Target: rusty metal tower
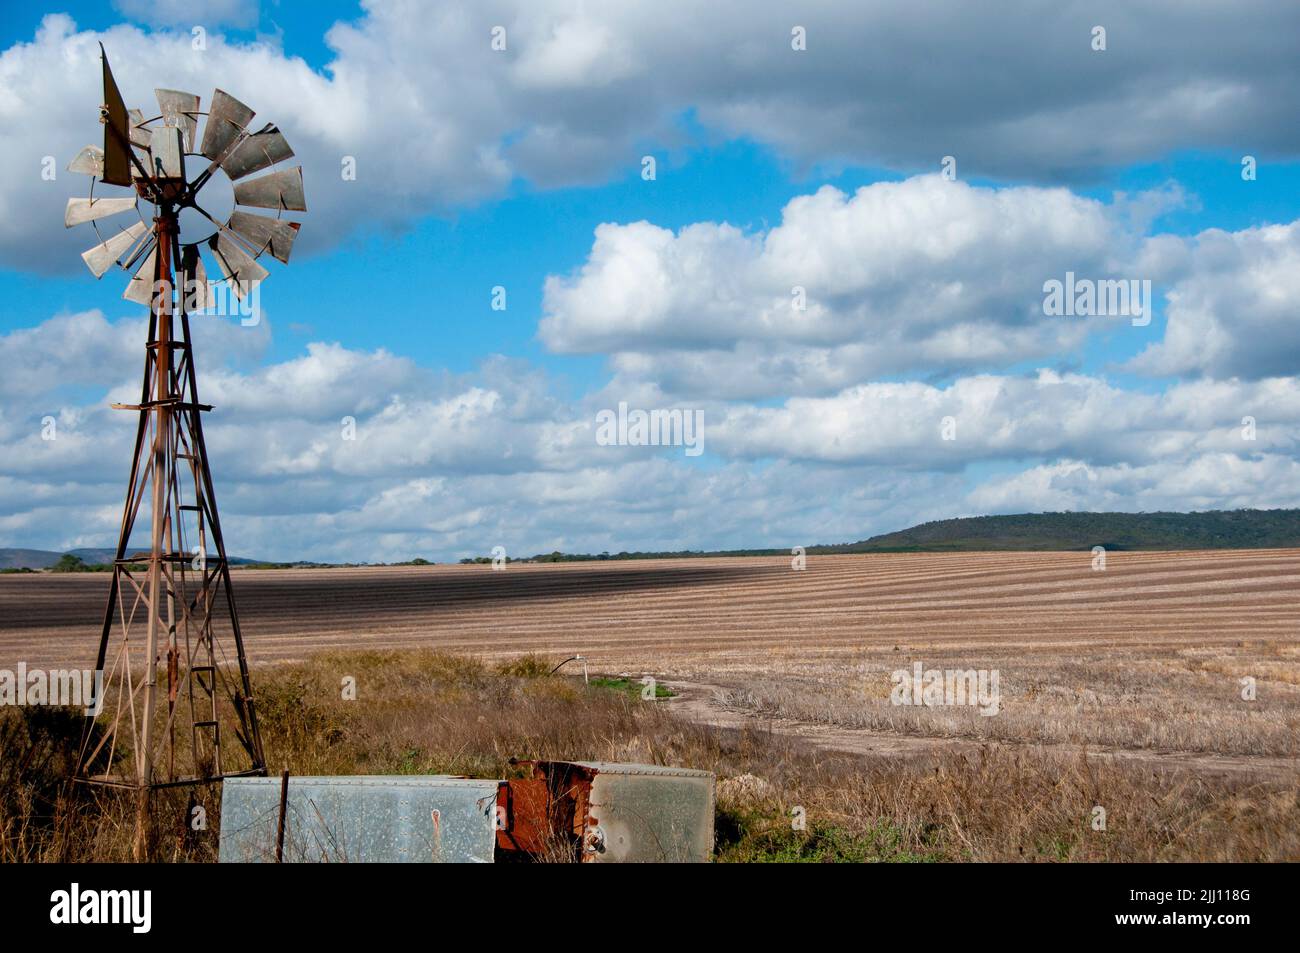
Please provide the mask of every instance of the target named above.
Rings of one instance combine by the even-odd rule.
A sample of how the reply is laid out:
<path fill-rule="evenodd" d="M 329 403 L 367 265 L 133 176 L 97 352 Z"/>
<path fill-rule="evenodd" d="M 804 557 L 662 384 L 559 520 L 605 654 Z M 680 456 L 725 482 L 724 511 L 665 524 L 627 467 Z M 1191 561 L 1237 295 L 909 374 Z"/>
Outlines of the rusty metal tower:
<path fill-rule="evenodd" d="M 149 306 L 149 328 L 140 403 L 113 407 L 139 413 L 135 448 L 95 668 L 103 673 L 103 714 L 87 719 L 75 780 L 133 790 L 139 798 L 136 856 L 142 860 L 149 836 L 150 793 L 157 789 L 265 773 L 265 760 L 202 426 L 202 414 L 213 408 L 199 402 L 189 316 L 225 302 L 255 300 L 267 272 L 257 261 L 265 252 L 286 263 L 299 225 L 284 218 L 285 211 L 305 211 L 301 167 L 274 168 L 294 154 L 274 124 L 249 132 L 253 111 L 218 88 L 206 113 L 195 94 L 156 89 L 160 114 L 152 118 L 125 107 L 101 45 L 104 97 L 99 116 L 104 126 L 103 147 L 86 146 L 68 168 L 91 176 L 90 197 L 68 200 L 65 225 L 92 224 L 100 241 L 81 256 L 97 278 L 116 264 L 132 275 L 123 297 Z M 221 222 L 198 203 L 199 192 L 219 171 L 234 184 L 229 216 Z M 206 245 L 224 277 L 210 282 L 200 250 Z M 205 234 L 198 237 L 181 235 L 182 212 Z M 135 212 L 132 224 L 100 227 L 105 218 Z M 99 186 L 127 187 L 135 193 L 119 196 L 96 194 Z M 274 217 L 236 209 L 236 205 L 276 210 Z M 193 179 L 186 179 L 186 159 L 203 168 Z"/>

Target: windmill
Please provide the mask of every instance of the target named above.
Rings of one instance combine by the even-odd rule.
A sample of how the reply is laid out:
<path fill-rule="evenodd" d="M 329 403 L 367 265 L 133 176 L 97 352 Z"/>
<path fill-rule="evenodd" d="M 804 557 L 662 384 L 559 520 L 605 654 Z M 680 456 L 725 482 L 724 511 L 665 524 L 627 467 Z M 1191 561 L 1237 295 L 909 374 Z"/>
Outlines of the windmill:
<path fill-rule="evenodd" d="M 148 840 L 150 793 L 158 788 L 200 784 L 228 777 L 265 774 L 265 761 L 200 416 L 212 407 L 199 403 L 189 314 L 210 309 L 223 289 L 243 301 L 269 273 L 258 261 L 266 254 L 286 263 L 299 225 L 284 218 L 286 212 L 305 211 L 301 167 L 277 167 L 294 154 L 274 124 L 250 132 L 251 109 L 218 88 L 206 113 L 197 95 L 169 89 L 155 90 L 160 113 L 149 119 L 139 110 L 126 110 L 101 44 L 104 98 L 99 115 L 104 128 L 103 147 L 86 146 L 68 168 L 90 176 L 90 197 L 69 199 L 64 225 L 91 225 L 99 241 L 81 256 L 98 279 L 115 265 L 131 274 L 123 297 L 149 306 L 149 330 L 140 403 L 113 407 L 139 413 L 136 442 L 95 668 L 103 673 L 104 715 L 87 720 L 75 776 L 78 781 L 133 790 L 139 797 L 136 856 L 142 860 Z M 233 187 L 232 211 L 221 221 L 200 203 L 200 189 L 226 176 Z M 149 551 L 129 551 L 141 512 L 148 514 Z M 202 251 L 206 249 L 222 278 L 210 280 Z M 195 234 L 181 235 L 182 214 Z M 274 210 L 274 215 L 251 212 L 235 206 Z M 202 171 L 187 180 L 186 165 Z M 110 224 L 130 212 L 125 224 Z"/>

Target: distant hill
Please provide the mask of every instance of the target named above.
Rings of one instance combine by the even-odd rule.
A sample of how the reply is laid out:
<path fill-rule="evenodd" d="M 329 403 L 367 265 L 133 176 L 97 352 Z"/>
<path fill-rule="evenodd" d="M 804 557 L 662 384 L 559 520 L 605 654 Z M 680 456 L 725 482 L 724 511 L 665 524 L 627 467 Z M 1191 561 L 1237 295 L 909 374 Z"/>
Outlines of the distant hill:
<path fill-rule="evenodd" d="M 58 552 L 32 549 L 2 548 L 0 552 L 0 569 L 16 569 L 23 568 L 38 569 L 47 568 L 55 563 L 63 554 Z"/>
<path fill-rule="evenodd" d="M 851 543 L 807 546 L 809 555 L 881 552 L 1041 551 L 1088 550 L 1099 544 L 1109 551 L 1154 550 L 1300 548 L 1300 509 L 1191 512 L 1119 513 L 1068 512 L 974 517 L 937 521 Z M 598 555 L 553 553 L 540 554 L 526 561 L 542 562 L 777 555 L 789 555 L 790 548 L 755 548 L 723 551 L 684 551 L 603 553 Z M 461 562 L 489 562 L 488 556 Z"/>
<path fill-rule="evenodd" d="M 1279 548 L 1300 547 L 1300 509 L 1195 512 L 1113 513 L 1068 512 L 976 517 L 937 521 L 851 543 L 809 548 L 810 553 L 852 553 L 902 551 L 1061 550 L 1085 550 L 1100 544 L 1108 550 L 1171 550 L 1237 548 Z"/>

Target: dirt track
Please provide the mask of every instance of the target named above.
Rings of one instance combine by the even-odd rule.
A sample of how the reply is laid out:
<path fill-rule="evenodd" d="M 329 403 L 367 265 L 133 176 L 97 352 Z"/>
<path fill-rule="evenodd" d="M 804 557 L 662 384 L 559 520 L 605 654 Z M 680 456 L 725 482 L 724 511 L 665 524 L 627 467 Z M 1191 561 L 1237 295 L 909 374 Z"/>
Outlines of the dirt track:
<path fill-rule="evenodd" d="M 873 759 L 897 759 L 932 763 L 938 754 L 955 751 L 969 756 L 988 743 L 966 738 L 938 737 L 877 731 L 807 722 L 741 710 L 725 704 L 726 686 L 669 680 L 663 684 L 675 693 L 665 704 L 690 721 L 723 729 L 746 729 L 764 731 L 796 738 L 817 749 Z M 1295 777 L 1299 768 L 1295 758 L 1172 750 L 1131 749 L 1073 744 L 1032 744 L 1001 740 L 995 743 L 1017 749 L 1027 747 L 1073 757 L 1086 753 L 1088 757 L 1140 766 L 1144 769 L 1173 773 L 1184 771 L 1235 778 L 1287 780 Z"/>
<path fill-rule="evenodd" d="M 1300 550 L 1109 554 L 1106 571 L 1092 571 L 1090 553 L 896 554 L 812 557 L 800 573 L 784 557 L 513 565 L 501 572 L 482 565 L 315 570 L 236 571 L 234 588 L 253 664 L 334 648 L 436 647 L 492 655 L 584 653 L 601 669 L 638 668 L 660 671 L 705 671 L 744 667 L 759 657 L 834 656 L 868 647 L 1041 649 L 1210 643 L 1298 638 L 1300 630 Z M 109 578 L 104 574 L 0 575 L 0 665 L 82 666 L 92 662 Z"/>

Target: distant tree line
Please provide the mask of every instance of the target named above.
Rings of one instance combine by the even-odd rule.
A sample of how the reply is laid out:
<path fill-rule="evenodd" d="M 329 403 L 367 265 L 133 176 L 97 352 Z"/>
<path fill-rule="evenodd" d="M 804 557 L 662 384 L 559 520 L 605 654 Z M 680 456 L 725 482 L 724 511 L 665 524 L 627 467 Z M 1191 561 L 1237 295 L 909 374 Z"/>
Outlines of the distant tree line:
<path fill-rule="evenodd" d="M 1146 550 L 1300 548 L 1300 509 L 1255 510 L 1241 509 L 1232 511 L 1125 513 L 1058 512 L 960 518 L 937 521 L 855 542 L 806 546 L 809 555 L 884 552 L 1037 551 L 1087 550 L 1099 545 L 1110 551 Z M 728 550 L 626 551 L 591 554 L 554 552 L 506 561 L 531 563 L 790 555 L 790 548 L 752 548 Z M 490 556 L 463 558 L 461 564 L 491 564 Z"/>

